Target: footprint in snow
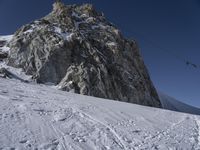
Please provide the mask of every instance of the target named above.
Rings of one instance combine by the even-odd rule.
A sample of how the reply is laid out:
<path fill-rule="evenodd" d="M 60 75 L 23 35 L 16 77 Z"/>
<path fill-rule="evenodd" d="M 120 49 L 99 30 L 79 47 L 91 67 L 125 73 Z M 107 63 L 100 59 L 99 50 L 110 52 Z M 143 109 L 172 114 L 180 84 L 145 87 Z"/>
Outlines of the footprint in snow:
<path fill-rule="evenodd" d="M 8 90 L 1 90 L 0 93 L 7 94 L 8 92 Z"/>
<path fill-rule="evenodd" d="M 23 144 L 27 143 L 27 140 L 23 140 L 19 141 L 19 143 Z"/>
<path fill-rule="evenodd" d="M 71 109 L 66 109 L 62 110 L 59 110 L 55 111 L 53 116 L 53 120 L 57 122 L 60 121 L 64 121 L 70 118 L 73 114 L 73 113 Z"/>
<path fill-rule="evenodd" d="M 12 98 L 9 100 L 21 102 L 24 101 L 18 98 Z"/>
<path fill-rule="evenodd" d="M 131 132 L 135 133 L 139 133 L 143 131 L 140 130 L 135 130 Z"/>
<path fill-rule="evenodd" d="M 32 110 L 36 112 L 41 116 L 43 116 L 50 115 L 50 114 L 52 111 L 51 110 L 47 111 L 43 109 L 34 109 Z"/>
<path fill-rule="evenodd" d="M 45 143 L 41 145 L 38 149 L 41 150 L 49 150 L 60 149 L 58 148 L 59 144 L 59 141 L 53 141 L 50 143 Z"/>
<path fill-rule="evenodd" d="M 68 117 L 68 115 L 63 113 L 64 114 L 55 114 L 53 118 L 55 119 L 53 120 L 57 122 L 60 121 L 65 121 Z"/>
<path fill-rule="evenodd" d="M 7 113 L 3 114 L 0 114 L 0 120 L 4 121 L 6 119 L 9 117 L 9 114 L 5 114 Z"/>
<path fill-rule="evenodd" d="M 27 108 L 25 104 L 18 104 L 16 105 L 18 109 L 19 110 L 22 112 L 24 112 L 28 109 Z"/>

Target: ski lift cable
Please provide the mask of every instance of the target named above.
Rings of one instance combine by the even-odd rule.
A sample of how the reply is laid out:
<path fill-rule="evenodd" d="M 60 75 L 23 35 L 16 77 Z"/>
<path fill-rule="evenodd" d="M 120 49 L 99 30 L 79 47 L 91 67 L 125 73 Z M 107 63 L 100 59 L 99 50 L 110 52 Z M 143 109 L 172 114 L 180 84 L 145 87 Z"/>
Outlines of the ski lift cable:
<path fill-rule="evenodd" d="M 133 33 L 141 37 L 142 37 L 143 40 L 152 45 L 152 47 L 154 47 L 162 51 L 163 52 L 167 53 L 169 55 L 174 57 L 180 61 L 181 61 L 187 65 L 192 67 L 196 69 L 199 68 L 200 68 L 200 65 L 198 65 L 189 60 L 184 58 L 177 54 L 171 51 L 156 44 L 156 43 L 149 39 L 145 38 L 144 37 L 143 35 L 138 33 L 134 31 L 132 31 Z"/>

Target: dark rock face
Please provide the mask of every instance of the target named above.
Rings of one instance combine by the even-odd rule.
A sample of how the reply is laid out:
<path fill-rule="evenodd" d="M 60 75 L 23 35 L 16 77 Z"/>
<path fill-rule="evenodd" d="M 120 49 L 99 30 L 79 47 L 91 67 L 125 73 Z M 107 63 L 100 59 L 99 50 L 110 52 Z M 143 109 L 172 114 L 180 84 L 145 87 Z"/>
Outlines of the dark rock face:
<path fill-rule="evenodd" d="M 8 57 L 8 53 L 6 52 L 1 52 L 0 50 L 0 60 L 6 59 Z"/>
<path fill-rule="evenodd" d="M 92 5 L 87 4 L 79 6 L 75 5 L 65 5 L 59 2 L 55 2 L 53 11 L 45 17 L 22 27 L 16 32 L 12 40 L 9 44 L 10 50 L 11 48 L 8 65 L 23 68 L 26 73 L 33 76 L 37 82 L 41 83 L 50 82 L 59 85 L 60 89 L 82 94 L 128 102 L 157 107 L 162 107 L 156 91 L 149 77 L 148 72 L 140 55 L 138 46 L 136 42 L 131 40 L 125 39 L 117 28 L 113 24 L 109 23 L 101 13 L 96 12 Z"/>
<path fill-rule="evenodd" d="M 1 40 L 0 41 L 0 47 L 1 47 L 5 46 L 6 42 L 7 41 Z"/>

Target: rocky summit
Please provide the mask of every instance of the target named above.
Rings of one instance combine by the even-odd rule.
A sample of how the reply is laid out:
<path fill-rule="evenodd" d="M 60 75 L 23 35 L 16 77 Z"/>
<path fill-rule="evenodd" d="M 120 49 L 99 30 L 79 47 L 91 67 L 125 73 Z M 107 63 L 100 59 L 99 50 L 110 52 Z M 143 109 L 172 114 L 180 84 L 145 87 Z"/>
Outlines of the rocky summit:
<path fill-rule="evenodd" d="M 8 44 L 10 48 L 10 52 L 8 60 L 8 65 L 23 69 L 27 75 L 32 75 L 36 82 L 41 83 L 53 83 L 63 90 L 91 96 L 117 100 L 127 102 L 156 107 L 162 107 L 156 91 L 151 81 L 139 51 L 139 48 L 136 41 L 124 38 L 120 31 L 111 23 L 107 21 L 103 14 L 96 11 L 93 6 L 89 4 L 79 5 L 64 5 L 62 2 L 58 1 L 53 4 L 53 11 L 45 17 L 23 26 L 15 33 L 12 39 Z"/>

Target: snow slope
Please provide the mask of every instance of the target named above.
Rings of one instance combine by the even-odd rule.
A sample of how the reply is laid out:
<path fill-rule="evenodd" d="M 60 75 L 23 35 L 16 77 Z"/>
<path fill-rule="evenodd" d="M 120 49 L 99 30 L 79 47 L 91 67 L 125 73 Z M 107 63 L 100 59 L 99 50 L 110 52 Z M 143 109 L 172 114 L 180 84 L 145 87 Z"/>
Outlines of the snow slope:
<path fill-rule="evenodd" d="M 163 108 L 166 109 L 176 111 L 187 113 L 193 114 L 200 115 L 200 109 L 186 104 L 179 101 L 171 97 L 166 95 L 161 92 L 158 92 Z"/>
<path fill-rule="evenodd" d="M 173 150 L 177 149 L 179 150 L 200 149 L 200 117 L 198 116 L 181 113 L 131 104 L 85 96 L 64 92 L 48 86 L 23 83 L 22 82 L 15 80 L 0 79 L 0 149 L 5 150 L 9 149 L 16 150 L 51 150 L 55 149 L 62 150 L 125 150 L 143 149 L 152 150 L 160 149 L 163 150 L 168 149 Z"/>

